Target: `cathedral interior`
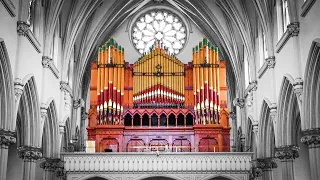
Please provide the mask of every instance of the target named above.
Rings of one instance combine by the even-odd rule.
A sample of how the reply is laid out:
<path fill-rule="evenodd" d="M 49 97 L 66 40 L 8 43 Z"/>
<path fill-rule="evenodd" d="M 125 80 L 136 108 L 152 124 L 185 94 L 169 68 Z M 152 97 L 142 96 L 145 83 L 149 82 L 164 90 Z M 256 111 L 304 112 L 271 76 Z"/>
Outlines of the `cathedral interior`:
<path fill-rule="evenodd" d="M 198 180 L 320 180 L 320 23 L 320 2 L 316 0 L 0 0 L 0 134 L 0 180 L 125 180 L 159 179 Z"/>

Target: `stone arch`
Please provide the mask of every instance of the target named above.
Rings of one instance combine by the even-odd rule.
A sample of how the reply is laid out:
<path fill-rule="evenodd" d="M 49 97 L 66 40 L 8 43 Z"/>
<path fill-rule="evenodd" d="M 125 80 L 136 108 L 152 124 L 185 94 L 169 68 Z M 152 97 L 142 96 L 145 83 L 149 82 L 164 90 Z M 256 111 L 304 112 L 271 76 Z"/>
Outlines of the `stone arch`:
<path fill-rule="evenodd" d="M 278 136 L 276 145 L 278 146 L 291 145 L 296 145 L 298 144 L 297 140 L 297 136 L 299 132 L 298 129 L 300 128 L 300 124 L 297 124 L 297 116 L 299 116 L 300 112 L 299 104 L 296 96 L 294 91 L 294 87 L 293 86 L 294 82 L 293 78 L 289 75 L 285 75 L 283 79 L 280 91 L 278 105 L 278 110 L 276 123 L 277 130 L 277 134 Z"/>
<path fill-rule="evenodd" d="M 42 110 L 46 109 L 46 116 L 44 117 L 42 139 L 42 145 L 43 157 L 54 158 L 52 157 L 57 158 L 58 156 L 59 149 L 60 149 L 58 145 L 58 134 L 59 136 L 57 121 L 57 114 L 55 102 L 52 98 L 50 98 L 45 106 L 41 107 Z"/>
<path fill-rule="evenodd" d="M 40 147 L 41 145 L 40 126 L 40 107 L 38 99 L 38 94 L 34 76 L 30 74 L 23 79 L 21 84 L 23 88 L 21 96 L 17 99 L 16 108 L 16 112 L 17 118 L 16 122 L 17 126 L 17 137 L 18 147 L 23 146 L 29 146 Z"/>
<path fill-rule="evenodd" d="M 320 70 L 319 72 L 320 66 L 320 39 L 318 38 L 313 41 L 310 49 L 307 61 L 304 78 L 303 97 L 302 110 L 303 108 L 302 115 L 302 130 L 312 129 L 320 127 L 320 110 L 319 112 L 320 106 Z"/>
<path fill-rule="evenodd" d="M 272 118 L 274 115 L 274 111 L 277 107 L 275 105 L 270 103 L 270 101 L 266 98 L 265 98 L 262 103 L 261 112 L 260 110 L 259 126 L 258 139 L 259 145 L 257 151 L 257 155 L 259 158 L 263 158 L 274 157 L 275 151 L 274 153 L 275 147 L 275 135 L 274 126 Z"/>
<path fill-rule="evenodd" d="M 5 129 L 10 131 L 14 131 L 16 126 L 15 122 L 14 113 L 14 87 L 12 71 L 10 62 L 8 54 L 4 41 L 1 37 L 0 40 L 0 105 L 1 103 L 0 110 L 0 129 Z"/>

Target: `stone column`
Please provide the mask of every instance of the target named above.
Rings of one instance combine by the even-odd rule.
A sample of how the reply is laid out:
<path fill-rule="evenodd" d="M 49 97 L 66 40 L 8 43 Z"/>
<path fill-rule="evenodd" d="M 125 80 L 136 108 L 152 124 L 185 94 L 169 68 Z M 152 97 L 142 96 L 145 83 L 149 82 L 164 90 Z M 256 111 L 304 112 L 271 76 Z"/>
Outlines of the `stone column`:
<path fill-rule="evenodd" d="M 236 152 L 236 141 L 237 137 L 236 139 L 237 131 L 237 124 L 236 113 L 234 112 L 230 112 L 229 116 L 231 120 L 231 132 L 230 136 L 232 137 L 230 139 L 231 143 L 230 141 L 231 150 L 232 152 Z"/>
<path fill-rule="evenodd" d="M 311 175 L 312 180 L 318 180 L 320 176 L 320 128 L 316 128 L 318 129 L 314 129 L 306 130 L 302 132 L 303 136 L 301 139 L 301 143 L 302 142 L 307 145 L 308 145 L 309 151 L 309 161 L 310 165 Z"/>
<path fill-rule="evenodd" d="M 262 179 L 265 180 L 272 180 L 273 178 L 272 169 L 277 168 L 277 164 L 275 162 L 273 158 L 258 158 L 257 161 L 258 162 L 258 166 L 262 171 Z"/>
<path fill-rule="evenodd" d="M 282 180 L 293 180 L 295 179 L 294 172 L 294 160 L 299 157 L 298 149 L 300 149 L 296 146 L 292 145 L 286 145 L 288 146 L 284 146 L 277 148 L 276 147 L 276 152 L 275 156 L 281 160 L 282 168 Z"/>
<path fill-rule="evenodd" d="M 0 180 L 6 180 L 7 167 L 8 155 L 8 150 L 9 146 L 16 143 L 16 137 L 15 132 L 5 130 L 1 129 L 0 130 Z"/>
<path fill-rule="evenodd" d="M 43 180 L 55 180 L 57 176 L 56 171 L 59 171 L 60 168 L 63 168 L 63 162 L 58 158 L 46 158 L 40 165 L 40 167 L 44 169 L 44 173 Z"/>
<path fill-rule="evenodd" d="M 42 157 L 42 153 L 40 148 L 38 148 L 30 146 L 25 146 L 23 147 L 19 147 L 18 150 L 18 155 L 23 161 L 23 174 L 22 179 L 25 180 L 33 180 L 35 179 L 35 175 L 36 161 Z"/>
<path fill-rule="evenodd" d="M 88 138 L 87 137 L 86 135 L 87 135 L 86 131 L 87 123 L 86 123 L 88 119 L 88 113 L 84 111 L 86 110 L 83 107 L 81 111 L 81 116 L 80 131 L 80 151 L 85 151 L 84 144 L 85 144 L 84 140 Z"/>

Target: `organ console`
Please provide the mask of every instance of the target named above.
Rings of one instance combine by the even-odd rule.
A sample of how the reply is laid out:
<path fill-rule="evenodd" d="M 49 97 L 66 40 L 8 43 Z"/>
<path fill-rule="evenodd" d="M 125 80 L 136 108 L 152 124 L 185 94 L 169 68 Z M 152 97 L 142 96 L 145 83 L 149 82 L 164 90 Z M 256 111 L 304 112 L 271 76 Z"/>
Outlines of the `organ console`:
<path fill-rule="evenodd" d="M 224 61 L 219 61 L 218 48 L 205 38 L 192 49 L 192 62 L 185 64 L 172 54 L 168 50 L 160 41 L 156 41 L 154 45 L 133 64 L 125 63 L 124 48 L 111 38 L 99 48 L 97 61 L 92 62 L 90 93 L 90 103 L 88 131 L 88 139 L 96 141 L 96 152 L 103 152 L 106 148 L 115 151 L 152 151 L 156 149 L 164 149 L 171 151 L 229 151 L 229 137 L 228 110 L 226 106 L 226 97 L 225 68 Z"/>

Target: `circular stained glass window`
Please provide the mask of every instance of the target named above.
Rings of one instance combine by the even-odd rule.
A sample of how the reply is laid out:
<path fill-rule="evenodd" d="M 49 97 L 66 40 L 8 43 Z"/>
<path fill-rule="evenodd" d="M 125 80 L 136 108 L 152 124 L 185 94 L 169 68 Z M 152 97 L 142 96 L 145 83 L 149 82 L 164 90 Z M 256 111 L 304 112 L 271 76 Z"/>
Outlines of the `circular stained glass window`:
<path fill-rule="evenodd" d="M 139 17 L 133 25 L 132 34 L 132 40 L 135 47 L 138 51 L 142 54 L 149 51 L 150 47 L 157 41 L 161 43 L 167 48 L 170 53 L 174 54 L 178 54 L 184 46 L 186 42 L 187 35 L 186 26 L 178 16 L 170 12 L 163 10 L 159 11 L 151 11 Z"/>

